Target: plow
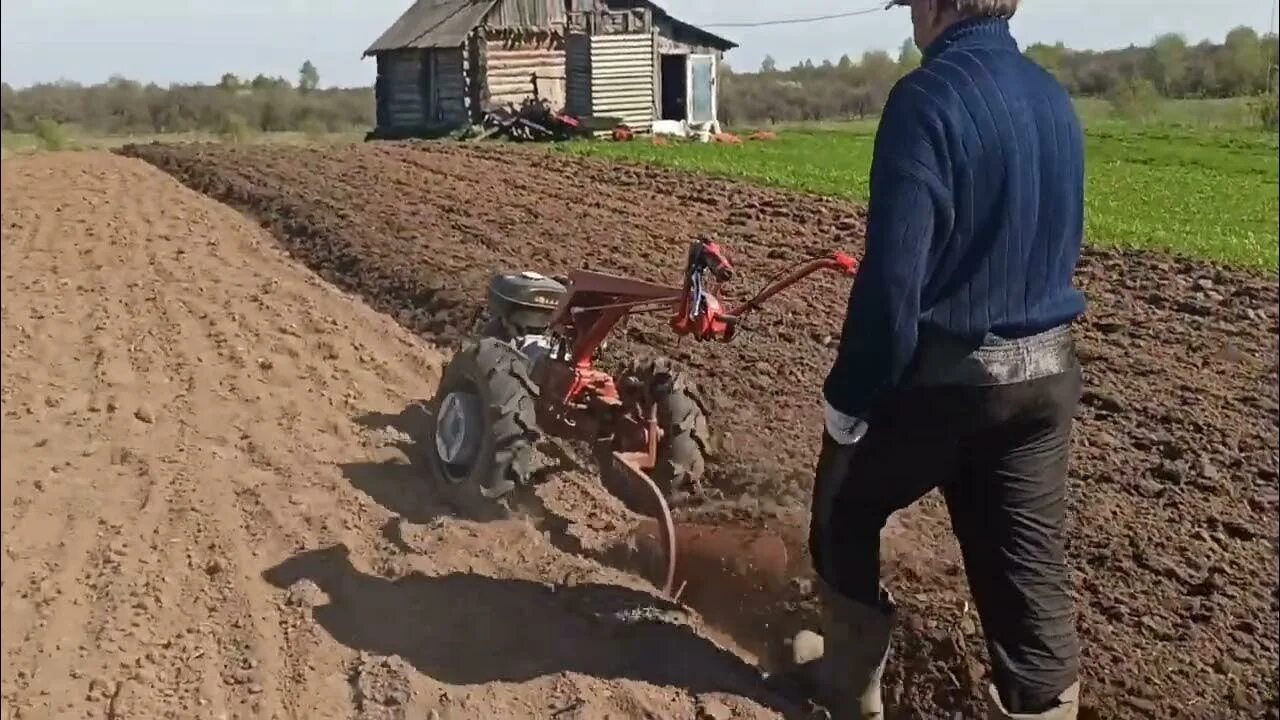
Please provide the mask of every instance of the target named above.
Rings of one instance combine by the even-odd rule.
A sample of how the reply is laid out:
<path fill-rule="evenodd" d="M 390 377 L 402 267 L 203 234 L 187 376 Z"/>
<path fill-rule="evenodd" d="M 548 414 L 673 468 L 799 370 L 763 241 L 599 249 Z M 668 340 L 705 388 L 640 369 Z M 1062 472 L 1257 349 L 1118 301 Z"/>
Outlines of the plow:
<path fill-rule="evenodd" d="M 629 566 L 671 598 L 697 607 L 733 591 L 742 603 L 742 589 L 785 582 L 791 558 L 786 541 L 762 528 L 675 522 L 671 504 L 696 491 L 708 461 L 708 419 L 691 382 L 666 358 L 623 361 L 620 370 L 609 372 L 599 364 L 608 338 L 627 318 L 640 313 L 664 313 L 671 333 L 702 342 L 732 342 L 745 318 L 774 296 L 815 273 L 827 271 L 853 277 L 858 261 L 843 252 L 811 258 L 785 270 L 743 303 L 730 308 L 715 295 L 736 273 L 724 249 L 712 241 L 695 241 L 687 249 L 681 286 L 672 286 L 581 269 L 556 279 L 532 272 L 494 275 L 489 283 L 486 310 L 473 335 L 447 365 L 432 405 L 430 436 L 426 447 L 437 476 L 455 491 L 461 489 L 484 504 L 502 505 L 536 482 L 535 448 L 546 437 L 587 445 L 605 489 L 641 518 L 631 535 L 617 543 Z"/>
<path fill-rule="evenodd" d="M 582 134 L 580 119 L 561 110 L 553 108 L 548 100 L 534 96 L 525 99 L 519 106 L 496 107 L 486 112 L 481 123 L 482 131 L 472 140 L 477 141 L 497 137 L 502 137 L 519 142 L 562 141 Z"/>

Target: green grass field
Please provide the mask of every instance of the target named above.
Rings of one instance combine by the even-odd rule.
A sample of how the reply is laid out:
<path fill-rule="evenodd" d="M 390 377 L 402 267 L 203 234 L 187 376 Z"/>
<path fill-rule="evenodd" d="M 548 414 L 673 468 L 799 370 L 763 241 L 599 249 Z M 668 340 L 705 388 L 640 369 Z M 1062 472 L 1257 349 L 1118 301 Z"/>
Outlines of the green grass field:
<path fill-rule="evenodd" d="M 1086 240 L 1094 245 L 1165 250 L 1244 267 L 1276 271 L 1280 246 L 1277 229 L 1280 215 L 1276 134 L 1204 124 L 1160 125 L 1098 120 L 1087 129 Z M 730 145 L 683 143 L 660 147 L 644 141 L 628 143 L 590 142 L 561 145 L 563 152 L 647 163 L 739 179 L 793 190 L 866 201 L 875 124 L 863 122 L 840 126 L 832 124 L 780 129 L 778 140 Z"/>

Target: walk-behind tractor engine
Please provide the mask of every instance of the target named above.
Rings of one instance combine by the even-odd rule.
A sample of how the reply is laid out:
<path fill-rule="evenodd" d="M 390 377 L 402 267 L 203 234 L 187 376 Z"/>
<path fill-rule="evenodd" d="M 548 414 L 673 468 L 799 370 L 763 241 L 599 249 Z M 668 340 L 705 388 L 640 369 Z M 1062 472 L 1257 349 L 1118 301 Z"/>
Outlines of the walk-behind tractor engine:
<path fill-rule="evenodd" d="M 711 289 L 732 279 L 735 270 L 719 245 L 701 240 L 688 249 L 682 287 L 673 287 L 589 271 L 574 271 L 561 281 L 530 272 L 494 276 L 488 289 L 487 318 L 445 369 L 434 404 L 431 452 L 436 471 L 453 492 L 498 505 L 514 490 L 535 482 L 535 444 L 545 436 L 586 443 L 593 449 L 605 487 L 634 511 L 650 519 L 639 531 L 643 570 L 665 593 L 678 595 L 677 577 L 704 572 L 709 558 L 723 565 L 726 555 L 750 554 L 751 567 L 786 565 L 786 548 L 756 533 L 734 532 L 724 528 L 674 526 L 667 499 L 695 489 L 705 468 L 708 424 L 690 383 L 665 359 L 631 362 L 614 375 L 595 364 L 609 333 L 630 314 L 667 312 L 674 333 L 701 341 L 731 341 L 742 319 L 774 295 L 818 270 L 834 270 L 851 277 L 858 267 L 854 257 L 841 253 L 809 260 L 784 273 L 740 306 L 727 311 Z"/>
<path fill-rule="evenodd" d="M 565 285 L 557 280 L 528 271 L 518 274 L 500 274 L 493 277 L 489 284 L 486 310 L 489 321 L 481 328 L 480 333 L 508 341 L 524 353 L 533 365 L 551 349 L 551 340 L 548 331 L 554 311 L 566 291 Z"/>

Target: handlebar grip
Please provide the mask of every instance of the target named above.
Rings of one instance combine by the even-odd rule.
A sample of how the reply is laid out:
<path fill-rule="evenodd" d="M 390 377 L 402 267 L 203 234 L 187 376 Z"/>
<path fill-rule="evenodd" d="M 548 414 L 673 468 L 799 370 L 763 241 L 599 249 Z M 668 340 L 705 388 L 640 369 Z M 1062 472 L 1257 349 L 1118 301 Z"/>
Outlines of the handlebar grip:
<path fill-rule="evenodd" d="M 854 257 L 846 253 L 837 251 L 833 253 L 832 257 L 840 272 L 848 276 L 852 276 L 856 275 L 859 265 L 858 260 Z"/>

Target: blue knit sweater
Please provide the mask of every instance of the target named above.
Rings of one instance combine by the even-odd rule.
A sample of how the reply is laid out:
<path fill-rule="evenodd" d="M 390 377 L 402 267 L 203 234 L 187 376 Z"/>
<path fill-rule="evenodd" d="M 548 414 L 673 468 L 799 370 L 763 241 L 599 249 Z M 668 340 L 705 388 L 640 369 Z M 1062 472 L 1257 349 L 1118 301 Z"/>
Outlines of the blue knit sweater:
<path fill-rule="evenodd" d="M 866 252 L 852 289 L 837 358 L 824 386 L 826 402 L 842 414 L 863 418 L 880 394 L 900 384 L 914 356 L 922 331 L 936 331 L 978 346 L 989 333 L 1005 338 L 1025 337 L 1070 322 L 1084 311 L 1084 297 L 1071 284 L 1083 236 L 1083 136 L 1069 96 L 1050 74 L 1022 55 L 1004 20 L 984 18 L 954 24 L 924 51 L 922 65 L 899 81 L 889 95 L 876 137 L 872 164 Z"/>

